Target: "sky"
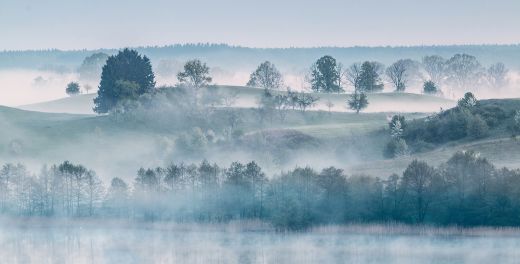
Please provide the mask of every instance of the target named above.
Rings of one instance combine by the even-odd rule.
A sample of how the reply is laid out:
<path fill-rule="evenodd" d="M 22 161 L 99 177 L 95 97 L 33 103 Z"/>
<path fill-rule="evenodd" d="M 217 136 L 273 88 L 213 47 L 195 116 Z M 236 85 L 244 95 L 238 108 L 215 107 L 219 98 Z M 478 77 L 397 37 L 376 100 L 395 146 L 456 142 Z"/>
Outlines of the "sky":
<path fill-rule="evenodd" d="M 182 0 L 0 0 L 0 50 L 56 49 L 86 49 L 165 45 L 180 43 L 222 43 L 253 47 L 378 46 L 440 45 L 457 44 L 520 44 L 520 0 L 438 0 L 434 1 L 416 0 L 266 0 Z"/>

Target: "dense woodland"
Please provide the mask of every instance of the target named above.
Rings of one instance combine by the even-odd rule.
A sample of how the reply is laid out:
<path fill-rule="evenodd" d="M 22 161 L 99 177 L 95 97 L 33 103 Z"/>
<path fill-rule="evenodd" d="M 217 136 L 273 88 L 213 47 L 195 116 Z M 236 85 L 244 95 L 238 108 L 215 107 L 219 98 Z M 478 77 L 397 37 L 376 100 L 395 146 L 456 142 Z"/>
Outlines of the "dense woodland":
<path fill-rule="evenodd" d="M 309 167 L 299 167 L 268 177 L 255 162 L 243 163 L 235 162 L 226 168 L 204 161 L 199 164 L 172 164 L 166 167 L 150 168 L 141 168 L 131 183 L 116 177 L 108 183 L 102 182 L 95 172 L 84 167 L 67 162 L 42 168 L 40 174 L 32 174 L 23 164 L 5 164 L 0 171 L 0 209 L 3 215 L 30 216 L 126 218 L 152 221 L 170 221 L 223 222 L 233 220 L 257 219 L 268 222 L 280 229 L 304 229 L 311 226 L 329 224 L 398 222 L 402 223 L 469 226 L 520 226 L 520 171 L 496 168 L 484 158 L 473 152 L 459 152 L 441 166 L 435 168 L 422 161 L 413 161 L 402 174 L 381 178 L 364 175 L 347 175 L 340 169 L 331 167 L 318 171 Z"/>

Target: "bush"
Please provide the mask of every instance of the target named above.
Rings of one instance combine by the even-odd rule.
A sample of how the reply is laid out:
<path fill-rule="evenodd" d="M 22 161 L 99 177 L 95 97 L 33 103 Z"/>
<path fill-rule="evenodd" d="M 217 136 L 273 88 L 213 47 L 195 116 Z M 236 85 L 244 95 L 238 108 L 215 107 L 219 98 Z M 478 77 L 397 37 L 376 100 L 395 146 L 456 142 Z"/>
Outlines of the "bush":
<path fill-rule="evenodd" d="M 485 137 L 489 134 L 489 128 L 486 122 L 478 115 L 476 115 L 468 122 L 467 129 L 467 134 L 472 138 L 477 139 Z"/>
<path fill-rule="evenodd" d="M 436 85 L 433 81 L 429 80 L 429 81 L 424 82 L 423 88 L 423 92 L 426 94 L 436 94 L 438 93 L 438 89 Z"/>
<path fill-rule="evenodd" d="M 401 138 L 394 138 L 387 144 L 384 150 L 384 156 L 388 158 L 392 158 L 397 157 L 409 155 L 410 153 L 408 146 L 405 140 Z"/>

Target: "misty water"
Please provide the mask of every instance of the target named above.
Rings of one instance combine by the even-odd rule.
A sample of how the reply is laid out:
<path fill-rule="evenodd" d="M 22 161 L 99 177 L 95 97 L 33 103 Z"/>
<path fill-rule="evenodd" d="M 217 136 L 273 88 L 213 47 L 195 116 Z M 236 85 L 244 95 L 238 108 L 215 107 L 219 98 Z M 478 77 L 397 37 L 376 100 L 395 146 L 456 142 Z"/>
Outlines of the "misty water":
<path fill-rule="evenodd" d="M 101 222 L 64 221 L 50 223 L 43 221 L 22 224 L 15 221 L 7 224 L 2 224 L 0 236 L 0 258 L 2 263 L 492 263 L 516 263 L 520 256 L 517 249 L 520 245 L 520 234 L 516 231 L 458 231 L 439 229 L 430 230 L 426 228 L 419 230 L 397 227 L 368 226 L 348 228 L 335 227 L 318 229 L 306 232 L 277 232 L 268 228 L 249 227 L 242 225 L 176 224 L 126 223 L 105 221 Z"/>

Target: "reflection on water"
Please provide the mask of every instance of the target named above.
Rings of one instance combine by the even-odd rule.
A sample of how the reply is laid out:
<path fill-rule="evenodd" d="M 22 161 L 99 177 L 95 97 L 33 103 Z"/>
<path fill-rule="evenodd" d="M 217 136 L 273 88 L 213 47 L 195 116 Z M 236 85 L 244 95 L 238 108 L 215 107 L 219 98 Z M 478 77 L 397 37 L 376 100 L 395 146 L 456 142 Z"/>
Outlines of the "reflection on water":
<path fill-rule="evenodd" d="M 0 263 L 517 263 L 520 258 L 520 235 L 515 234 L 511 235 L 476 235 L 432 234 L 428 235 L 337 231 L 315 231 L 304 233 L 277 233 L 269 230 L 249 231 L 230 228 L 212 228 L 191 226 L 184 228 L 174 228 L 156 225 L 124 225 L 112 224 L 108 227 L 97 224 L 74 223 L 63 226 L 62 224 L 38 225 L 2 225 L 0 236 Z"/>

